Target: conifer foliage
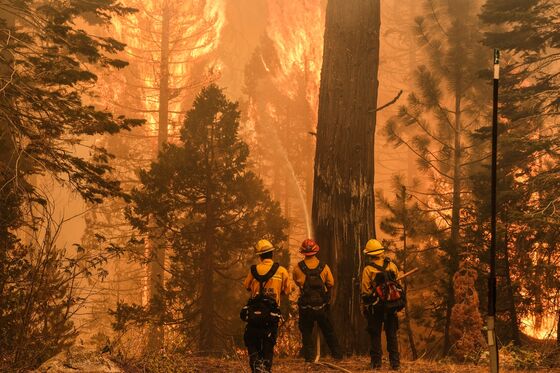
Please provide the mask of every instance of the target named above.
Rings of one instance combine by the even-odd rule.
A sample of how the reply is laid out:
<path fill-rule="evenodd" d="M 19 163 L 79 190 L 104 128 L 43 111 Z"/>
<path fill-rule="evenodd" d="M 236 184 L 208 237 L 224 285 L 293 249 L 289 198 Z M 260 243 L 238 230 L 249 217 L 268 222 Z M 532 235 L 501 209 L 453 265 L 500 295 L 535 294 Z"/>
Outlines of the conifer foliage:
<path fill-rule="evenodd" d="M 107 195 L 114 195 L 118 190 L 118 183 L 106 179 L 109 155 L 102 149 L 83 143 L 83 136 L 117 132 L 142 122 L 114 116 L 109 112 L 97 109 L 84 101 L 84 94 L 96 81 L 96 76 L 92 71 L 92 67 L 121 68 L 127 64 L 111 55 L 124 49 L 124 44 L 113 39 L 94 36 L 76 26 L 76 21 L 83 20 L 92 23 L 108 23 L 112 14 L 121 15 L 133 11 L 112 0 L 95 1 L 74 1 L 70 7 L 66 2 L 44 2 L 27 0 L 4 2 L 0 5 L 2 50 L 0 63 L 2 67 L 1 102 L 3 124 L 0 130 L 0 140 L 8 151 L 2 154 L 2 177 L 6 182 L 2 192 L 16 188 L 15 194 L 37 197 L 34 187 L 24 181 L 27 175 L 46 173 L 69 185 L 88 201 L 97 202 Z M 71 148 L 81 148 L 90 151 L 91 161 L 71 153 Z"/>
<path fill-rule="evenodd" d="M 237 317 L 230 309 L 237 309 L 242 303 L 238 280 L 244 276 L 246 260 L 251 258 L 255 238 L 263 237 L 279 244 L 284 238 L 283 231 L 287 223 L 281 215 L 279 204 L 271 200 L 261 181 L 248 167 L 249 147 L 238 137 L 239 115 L 237 103 L 229 101 L 217 85 L 210 85 L 197 96 L 192 109 L 188 111 L 181 133 L 181 143 L 168 145 L 160 154 L 149 170 L 142 171 L 140 175 L 142 186 L 132 193 L 133 205 L 129 212 L 130 221 L 144 234 L 165 231 L 165 241 L 170 250 L 169 278 L 166 282 L 160 299 L 152 299 L 151 306 L 142 310 L 137 306 L 119 305 L 116 328 L 124 327 L 129 320 L 154 319 L 165 325 L 175 325 L 174 331 L 183 337 L 184 343 L 192 343 L 204 352 L 215 351 L 230 342 L 223 335 L 232 335 L 226 331 L 236 325 Z M 151 220 L 158 227 L 164 229 L 154 229 Z"/>
<path fill-rule="evenodd" d="M 498 322 L 505 326 L 498 329 L 504 342 L 512 341 L 517 345 L 522 344 L 522 319 L 532 318 L 540 320 L 560 315 L 560 288 L 557 275 L 560 268 L 560 248 L 559 244 L 560 220 L 558 210 L 560 203 L 557 192 L 560 187 L 560 135 L 558 121 L 560 102 L 558 94 L 560 86 L 557 64 L 560 54 L 558 2 L 545 0 L 518 1 L 488 0 L 482 8 L 481 19 L 487 27 L 483 42 L 488 47 L 501 49 L 503 57 L 500 85 L 498 170 L 498 286 L 505 290 L 498 293 Z M 474 192 L 482 202 L 473 213 L 480 217 L 489 217 L 489 208 L 485 196 L 489 189 L 487 178 L 480 175 L 488 175 L 488 168 L 473 173 L 473 180 L 477 180 Z M 489 138 L 490 127 L 481 128 L 477 135 L 479 139 Z M 480 257 L 483 262 L 488 257 L 484 251 Z"/>
<path fill-rule="evenodd" d="M 87 136 L 116 132 L 138 125 L 142 122 L 114 116 L 87 103 L 89 91 L 96 81 L 96 76 L 92 71 L 98 68 L 123 68 L 126 64 L 113 56 L 125 46 L 114 39 L 95 36 L 82 29 L 78 24 L 108 24 L 113 15 L 123 15 L 133 11 L 112 0 L 62 2 L 58 1 L 9 0 L 0 2 L 0 279 L 0 370 L 4 371 L 6 365 L 12 369 L 27 370 L 36 366 L 71 343 L 76 334 L 71 318 L 82 303 L 82 299 L 75 292 L 75 279 L 79 276 L 89 276 L 97 268 L 101 277 L 105 273 L 98 265 L 107 258 L 89 256 L 80 250 L 70 258 L 54 244 L 61 224 L 53 220 L 53 208 L 47 191 L 41 189 L 31 180 L 32 176 L 45 175 L 68 187 L 90 202 L 98 202 L 106 196 L 120 196 L 119 183 L 108 178 L 110 154 L 86 141 Z M 17 229 L 27 227 L 26 236 Z M 24 235 L 26 243 L 19 240 Z"/>
<path fill-rule="evenodd" d="M 385 133 L 394 146 L 406 146 L 416 155 L 420 169 L 429 172 L 433 182 L 432 196 L 428 202 L 430 212 L 439 216 L 439 220 L 450 232 L 441 241 L 441 263 L 446 272 L 441 281 L 441 304 L 438 309 L 444 335 L 443 353 L 447 354 L 452 347 L 450 337 L 451 315 L 454 304 L 454 276 L 459 268 L 460 258 L 464 253 L 464 232 L 460 218 L 468 202 L 469 184 L 466 179 L 466 173 L 469 166 L 480 162 L 487 157 L 471 144 L 470 135 L 480 126 L 486 114 L 485 93 L 487 89 L 479 75 L 485 51 L 477 44 L 481 36 L 478 31 L 478 20 L 470 2 L 461 0 L 445 1 L 429 1 L 425 2 L 425 16 L 416 18 L 416 33 L 429 62 L 418 67 L 415 73 L 415 91 L 409 95 L 407 104 L 400 107 L 398 113 L 387 122 Z"/>

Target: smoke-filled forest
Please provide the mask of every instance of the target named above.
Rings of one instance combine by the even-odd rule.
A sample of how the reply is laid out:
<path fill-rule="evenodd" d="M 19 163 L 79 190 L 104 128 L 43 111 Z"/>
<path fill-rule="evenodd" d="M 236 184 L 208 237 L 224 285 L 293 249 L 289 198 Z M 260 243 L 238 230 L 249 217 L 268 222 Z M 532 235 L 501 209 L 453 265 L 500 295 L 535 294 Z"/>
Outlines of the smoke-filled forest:
<path fill-rule="evenodd" d="M 381 368 L 412 372 L 560 372 L 560 0 L 0 0 L 0 372 L 364 372 Z"/>

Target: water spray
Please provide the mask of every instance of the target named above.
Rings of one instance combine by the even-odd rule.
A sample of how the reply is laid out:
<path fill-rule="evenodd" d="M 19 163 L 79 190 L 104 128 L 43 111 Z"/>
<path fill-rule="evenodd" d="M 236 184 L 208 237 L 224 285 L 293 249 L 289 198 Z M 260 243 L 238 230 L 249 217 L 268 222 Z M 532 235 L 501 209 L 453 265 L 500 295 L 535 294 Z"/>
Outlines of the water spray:
<path fill-rule="evenodd" d="M 280 150 L 281 154 L 285 161 L 294 185 L 296 187 L 302 208 L 304 211 L 305 224 L 306 224 L 307 237 L 312 238 L 312 232 L 311 221 L 309 211 L 306 203 L 304 194 L 302 189 L 298 182 L 296 174 L 292 163 L 289 158 L 286 150 L 280 140 L 276 128 L 272 125 L 272 129 L 275 138 L 278 144 L 278 149 Z"/>

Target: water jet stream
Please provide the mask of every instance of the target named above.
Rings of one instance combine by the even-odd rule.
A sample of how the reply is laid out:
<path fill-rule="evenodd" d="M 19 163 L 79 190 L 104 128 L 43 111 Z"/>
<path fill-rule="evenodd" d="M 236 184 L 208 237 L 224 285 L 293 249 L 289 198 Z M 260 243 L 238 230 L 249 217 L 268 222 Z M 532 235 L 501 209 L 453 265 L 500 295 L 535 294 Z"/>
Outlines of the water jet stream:
<path fill-rule="evenodd" d="M 302 189 L 298 182 L 296 174 L 294 169 L 292 163 L 289 158 L 286 150 L 280 140 L 277 131 L 275 127 L 272 127 L 272 130 L 277 143 L 278 143 L 278 149 L 280 149 L 281 154 L 285 161 L 289 171 L 293 183 L 296 188 L 301 205 L 304 212 L 304 215 L 307 233 L 307 238 L 312 238 L 312 231 L 311 220 L 309 215 L 309 211 L 306 203 L 304 194 Z"/>

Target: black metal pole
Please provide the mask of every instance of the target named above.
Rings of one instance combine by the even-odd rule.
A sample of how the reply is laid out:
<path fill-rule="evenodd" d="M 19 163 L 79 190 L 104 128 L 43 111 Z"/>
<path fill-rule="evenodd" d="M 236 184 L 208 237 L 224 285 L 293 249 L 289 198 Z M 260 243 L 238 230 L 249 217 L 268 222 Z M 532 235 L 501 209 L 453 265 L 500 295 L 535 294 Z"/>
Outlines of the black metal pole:
<path fill-rule="evenodd" d="M 494 68 L 493 91 L 493 105 L 492 128 L 492 149 L 491 182 L 491 231 L 490 258 L 489 264 L 490 270 L 488 281 L 488 317 L 487 321 L 488 331 L 488 342 L 490 351 L 490 372 L 495 373 L 499 372 L 499 359 L 497 341 L 495 330 L 496 298 L 496 245 L 497 223 L 497 156 L 498 134 L 498 102 L 499 80 L 499 65 L 500 53 L 498 49 L 494 49 Z"/>

